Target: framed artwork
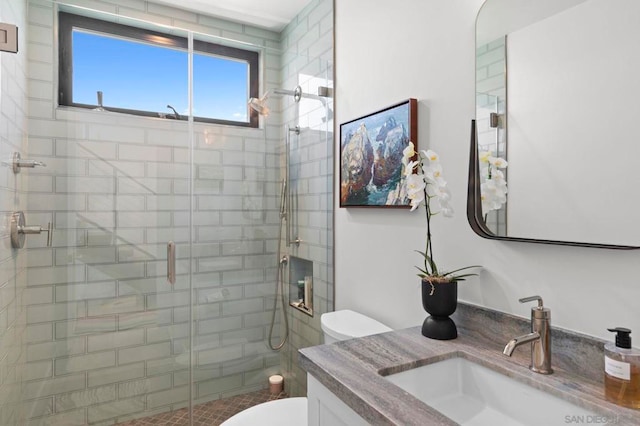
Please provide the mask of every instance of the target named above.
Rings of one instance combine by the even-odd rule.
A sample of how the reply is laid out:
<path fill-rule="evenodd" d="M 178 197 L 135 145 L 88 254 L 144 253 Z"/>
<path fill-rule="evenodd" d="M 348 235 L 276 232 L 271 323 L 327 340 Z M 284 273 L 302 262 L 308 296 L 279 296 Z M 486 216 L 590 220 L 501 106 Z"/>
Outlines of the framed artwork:
<path fill-rule="evenodd" d="M 340 207 L 409 207 L 410 203 L 406 191 L 402 160 L 404 150 L 411 140 L 417 148 L 417 100 L 412 98 L 357 119 L 344 123 L 340 125 Z"/>

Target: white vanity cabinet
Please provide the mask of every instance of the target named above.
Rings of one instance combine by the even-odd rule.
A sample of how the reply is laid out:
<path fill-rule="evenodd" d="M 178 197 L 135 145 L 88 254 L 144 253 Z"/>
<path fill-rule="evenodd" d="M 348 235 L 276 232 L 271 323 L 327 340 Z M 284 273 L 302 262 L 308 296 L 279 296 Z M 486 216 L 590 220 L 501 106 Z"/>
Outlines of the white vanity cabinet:
<path fill-rule="evenodd" d="M 348 406 L 310 374 L 307 374 L 308 420 L 308 426 L 365 426 L 370 424 Z"/>

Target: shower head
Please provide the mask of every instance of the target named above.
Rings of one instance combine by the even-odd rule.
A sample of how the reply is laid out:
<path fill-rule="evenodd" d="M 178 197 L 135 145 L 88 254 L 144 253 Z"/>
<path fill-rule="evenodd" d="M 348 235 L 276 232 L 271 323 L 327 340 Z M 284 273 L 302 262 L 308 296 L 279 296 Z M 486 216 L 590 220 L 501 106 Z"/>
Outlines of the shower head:
<path fill-rule="evenodd" d="M 263 116 L 269 116 L 270 110 L 266 103 L 268 98 L 271 94 L 282 95 L 288 95 L 293 96 L 295 103 L 299 102 L 303 95 L 301 86 L 297 86 L 294 90 L 290 90 L 277 88 L 269 90 L 265 93 L 259 98 L 249 98 L 248 104 L 251 108 Z"/>
<path fill-rule="evenodd" d="M 259 114 L 263 116 L 268 116 L 270 112 L 269 108 L 266 104 L 269 95 L 269 91 L 262 96 L 263 97 L 257 98 L 253 98 L 253 97 L 249 99 L 248 105 Z"/>
<path fill-rule="evenodd" d="M 294 90 L 290 90 L 278 88 L 271 89 L 266 92 L 259 98 L 249 98 L 248 105 L 262 116 L 269 116 L 270 110 L 266 103 L 271 94 L 282 95 L 291 95 L 297 104 L 303 97 L 322 101 L 325 106 L 327 105 L 327 98 L 333 97 L 333 89 L 322 86 L 318 87 L 318 94 L 303 93 L 301 86 L 297 85 Z"/>

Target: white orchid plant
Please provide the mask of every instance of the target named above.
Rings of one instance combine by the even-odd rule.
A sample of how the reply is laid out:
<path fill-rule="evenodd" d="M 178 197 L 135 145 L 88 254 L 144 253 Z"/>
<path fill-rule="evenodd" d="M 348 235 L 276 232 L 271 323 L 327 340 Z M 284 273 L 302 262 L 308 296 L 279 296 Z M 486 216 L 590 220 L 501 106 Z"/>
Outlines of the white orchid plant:
<path fill-rule="evenodd" d="M 431 296 L 435 290 L 434 283 L 451 283 L 462 281 L 469 276 L 478 275 L 473 273 L 463 274 L 457 274 L 461 271 L 480 266 L 470 266 L 450 271 L 439 271 L 433 256 L 433 249 L 431 229 L 431 217 L 441 213 L 446 217 L 452 217 L 454 212 L 450 203 L 451 195 L 446 182 L 442 174 L 442 168 L 438 154 L 431 150 L 423 150 L 416 152 L 414 143 L 410 142 L 403 152 L 404 177 L 406 181 L 406 190 L 410 203 L 412 212 L 424 204 L 426 213 L 427 230 L 426 247 L 424 252 L 415 250 L 424 257 L 424 267 L 416 267 L 420 272 L 418 276 L 431 285 Z"/>
<path fill-rule="evenodd" d="M 506 195 L 508 191 L 506 180 L 503 170 L 508 166 L 508 162 L 502 158 L 493 156 L 491 151 L 485 151 L 480 153 L 479 159 L 480 165 L 480 174 L 481 182 L 480 189 L 481 195 L 482 211 L 485 216 L 491 211 L 500 209 L 507 200 Z"/>

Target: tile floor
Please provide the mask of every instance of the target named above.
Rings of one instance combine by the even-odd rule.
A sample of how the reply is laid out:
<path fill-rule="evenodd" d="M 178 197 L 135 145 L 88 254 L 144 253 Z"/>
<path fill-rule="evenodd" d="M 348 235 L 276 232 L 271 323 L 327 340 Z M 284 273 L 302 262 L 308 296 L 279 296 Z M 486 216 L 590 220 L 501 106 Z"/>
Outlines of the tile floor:
<path fill-rule="evenodd" d="M 270 394 L 269 389 L 250 393 L 213 401 L 195 406 L 193 410 L 193 426 L 217 426 L 235 414 L 247 408 L 267 401 L 285 398 L 288 396 L 284 392 L 276 395 Z M 119 423 L 118 426 L 157 426 L 161 425 L 166 426 L 183 426 L 188 425 L 188 409 L 184 408 L 179 410 Z"/>

